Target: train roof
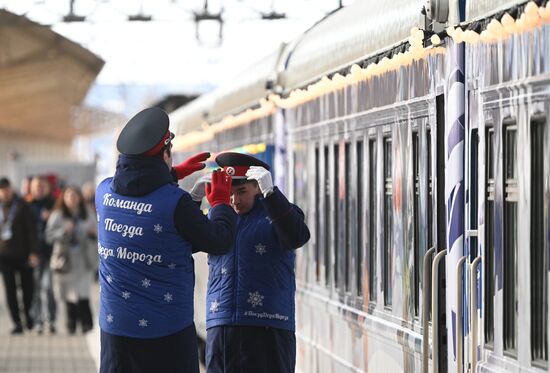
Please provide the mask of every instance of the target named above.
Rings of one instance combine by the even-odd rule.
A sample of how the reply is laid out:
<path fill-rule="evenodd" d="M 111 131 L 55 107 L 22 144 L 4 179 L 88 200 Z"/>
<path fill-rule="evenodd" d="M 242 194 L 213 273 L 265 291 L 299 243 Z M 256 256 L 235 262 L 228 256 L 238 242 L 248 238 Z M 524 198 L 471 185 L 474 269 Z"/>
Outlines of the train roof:
<path fill-rule="evenodd" d="M 199 97 L 185 106 L 174 111 L 171 115 L 172 128 L 180 134 L 199 129 L 204 122 L 215 123 L 227 115 L 236 114 L 248 108 L 258 105 L 259 100 L 266 97 L 271 91 L 270 87 L 276 78 L 276 68 L 285 45 L 281 45 L 276 51 L 257 62 L 233 78 L 231 82 Z"/>
<path fill-rule="evenodd" d="M 276 78 L 276 69 L 284 49 L 285 45 L 281 44 L 277 50 L 255 63 L 235 77 L 230 84 L 221 87 L 215 91 L 215 98 L 214 103 L 209 113 L 209 119 L 213 122 L 219 121 L 226 115 L 238 113 L 250 107 L 257 105 L 259 100 L 267 97 Z"/>
<path fill-rule="evenodd" d="M 332 72 L 341 69 L 380 51 L 384 50 L 408 38 L 412 27 L 424 28 L 424 17 L 421 13 L 420 5 L 416 2 L 408 0 L 395 0 L 391 2 L 373 1 L 358 1 L 330 15 L 310 29 L 297 40 L 293 49 L 288 52 L 284 69 L 280 73 L 278 83 L 287 91 L 303 86 Z"/>
<path fill-rule="evenodd" d="M 205 93 L 184 106 L 176 110 L 169 114 L 170 117 L 171 129 L 176 135 L 182 135 L 186 133 L 200 129 L 202 125 L 207 119 L 208 112 L 214 103 L 214 95 L 215 91 L 211 92 Z"/>
<path fill-rule="evenodd" d="M 486 17 L 492 14 L 497 13 L 500 11 L 512 8 L 517 5 L 523 4 L 527 1 L 511 0 L 477 0 L 475 1 L 467 1 L 466 6 L 466 22 L 468 23 L 475 20 Z"/>

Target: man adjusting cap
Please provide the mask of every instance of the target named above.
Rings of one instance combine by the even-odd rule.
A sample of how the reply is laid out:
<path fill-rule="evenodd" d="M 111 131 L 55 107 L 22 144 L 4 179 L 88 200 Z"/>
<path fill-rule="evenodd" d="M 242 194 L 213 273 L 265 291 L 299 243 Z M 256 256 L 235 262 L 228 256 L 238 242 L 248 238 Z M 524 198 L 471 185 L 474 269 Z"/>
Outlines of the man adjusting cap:
<path fill-rule="evenodd" d="M 119 153 L 115 175 L 102 181 L 97 188 L 95 201 L 98 219 L 98 251 L 100 255 L 99 278 L 101 288 L 99 317 L 101 345 L 100 373 L 199 372 L 197 339 L 194 323 L 193 291 L 194 287 L 194 267 L 192 253 L 200 250 L 211 254 L 222 255 L 231 249 L 236 229 L 236 214 L 230 205 L 231 177 L 220 171 L 213 173 L 206 195 L 212 207 L 209 216 L 205 216 L 189 194 L 178 187 L 177 181 L 205 167 L 204 161 L 211 155 L 207 152 L 197 154 L 176 165 L 172 165 L 172 135 L 169 130 L 169 117 L 162 109 L 148 108 L 131 118 L 122 131 L 117 142 Z"/>

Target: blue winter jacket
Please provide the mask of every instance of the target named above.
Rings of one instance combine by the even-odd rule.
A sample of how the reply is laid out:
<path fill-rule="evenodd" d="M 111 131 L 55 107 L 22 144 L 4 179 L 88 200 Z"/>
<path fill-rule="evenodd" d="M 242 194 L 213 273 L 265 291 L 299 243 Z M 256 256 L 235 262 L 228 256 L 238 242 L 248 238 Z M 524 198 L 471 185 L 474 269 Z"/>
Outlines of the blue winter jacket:
<path fill-rule="evenodd" d="M 304 214 L 298 207 L 290 203 L 277 187 L 274 192 L 265 199 L 259 195 L 252 210 L 247 214 L 239 216 L 237 222 L 237 232 L 232 250 L 224 255 L 209 255 L 209 275 L 207 297 L 207 328 L 224 325 L 266 326 L 295 331 L 295 254 L 294 250 L 302 246 L 309 240 L 310 234 L 304 220 Z"/>
<path fill-rule="evenodd" d="M 234 237 L 236 215 L 229 205 L 215 206 L 208 220 L 186 192 L 178 188 L 168 168 L 160 159 L 120 155 L 115 178 L 104 180 L 98 187 L 96 194 L 96 205 L 98 217 L 98 250 L 100 258 L 100 326 L 105 332 L 115 335 L 139 338 L 155 338 L 173 334 L 191 325 L 193 321 L 193 307 L 194 269 L 192 253 L 196 247 L 208 252 L 219 253 L 228 250 Z"/>

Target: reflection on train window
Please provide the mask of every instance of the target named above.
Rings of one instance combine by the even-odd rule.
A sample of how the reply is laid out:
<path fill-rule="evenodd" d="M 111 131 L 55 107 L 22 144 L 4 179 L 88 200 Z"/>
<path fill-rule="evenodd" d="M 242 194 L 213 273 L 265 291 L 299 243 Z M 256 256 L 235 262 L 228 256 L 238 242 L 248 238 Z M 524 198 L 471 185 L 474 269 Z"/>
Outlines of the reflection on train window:
<path fill-rule="evenodd" d="M 393 223 L 392 183 L 392 142 L 390 137 L 386 137 L 383 144 L 384 148 L 384 231 L 384 252 L 383 256 L 384 260 L 384 271 L 383 275 L 384 281 L 384 302 L 385 306 L 391 307 L 392 303 L 392 293 L 393 247 L 392 243 Z"/>
<path fill-rule="evenodd" d="M 321 169 L 319 155 L 320 157 L 318 144 L 315 148 L 314 158 L 315 166 L 315 212 L 316 210 L 315 222 L 315 278 L 318 283 L 320 279 L 320 271 L 321 261 L 320 254 L 321 238 L 320 228 L 321 226 L 320 221 L 321 215 L 318 210 L 319 206 L 321 206 L 320 185 L 320 175 Z"/>
<path fill-rule="evenodd" d="M 377 297 L 377 274 L 376 270 L 377 264 L 377 243 L 376 239 L 377 231 L 376 229 L 377 225 L 377 150 L 377 143 L 375 139 L 371 139 L 369 142 L 369 191 L 368 195 L 369 203 L 369 240 L 368 244 L 369 250 L 369 301 L 376 301 Z"/>
<path fill-rule="evenodd" d="M 350 265 L 351 259 L 351 237 L 350 233 L 351 225 L 350 215 L 351 211 L 350 207 L 351 201 L 350 197 L 352 192 L 351 188 L 351 172 L 352 168 L 350 154 L 350 144 L 348 141 L 345 145 L 345 160 L 344 191 L 345 195 L 344 202 L 345 203 L 344 210 L 344 214 L 341 227 L 342 227 L 344 238 L 344 256 L 342 265 L 344 272 L 344 288 L 347 293 L 351 290 L 351 269 Z"/>
<path fill-rule="evenodd" d="M 331 221 L 330 217 L 331 205 L 330 207 L 331 200 L 330 187 L 329 156 L 329 146 L 325 144 L 324 149 L 324 180 L 323 184 L 324 196 L 324 250 L 325 276 L 325 283 L 330 285 L 331 267 L 331 258 L 330 225 Z"/>
<path fill-rule="evenodd" d="M 485 328 L 485 344 L 492 345 L 494 341 L 494 296 L 495 292 L 494 263 L 494 219 L 495 215 L 494 211 L 495 201 L 495 137 L 493 128 L 488 128 L 486 138 L 486 193 L 485 230 L 485 258 L 484 262 L 485 266 L 484 270 L 485 278 L 485 301 L 486 305 L 484 318 Z"/>
<path fill-rule="evenodd" d="M 417 130 L 412 133 L 412 152 L 413 174 L 413 185 L 414 189 L 413 206 L 413 254 L 414 262 L 412 271 L 414 291 L 413 290 L 414 304 L 414 315 L 419 316 L 419 307 L 420 265 L 421 260 L 419 244 L 419 209 L 420 193 L 419 180 L 420 182 L 419 173 L 419 134 Z"/>
<path fill-rule="evenodd" d="M 517 336 L 518 332 L 517 317 L 517 230 L 518 195 L 517 162 L 517 128 L 514 121 L 505 121 L 503 129 L 504 169 L 504 217 L 503 267 L 504 321 L 504 349 L 506 353 L 516 356 L 517 350 Z"/>
<path fill-rule="evenodd" d="M 356 274 L 356 278 L 357 296 L 363 296 L 363 276 L 364 246 L 363 227 L 364 221 L 363 217 L 364 213 L 364 203 L 363 198 L 364 194 L 363 190 L 364 186 L 363 174 L 364 160 L 364 150 L 363 141 L 359 140 L 356 144 L 356 152 L 357 160 L 356 165 L 357 169 L 357 222 L 356 226 L 357 236 L 357 249 L 356 266 L 355 270 Z"/>
<path fill-rule="evenodd" d="M 547 251 L 547 242 L 545 242 L 545 229 L 547 222 L 544 215 L 544 207 L 547 202 L 544 197 L 544 179 L 541 175 L 546 175 L 544 168 L 545 159 L 544 142 L 546 135 L 546 118 L 539 116 L 531 118 L 531 282 L 531 353 L 534 364 L 546 368 L 548 360 L 548 334 L 546 317 L 548 308 L 547 299 L 547 278 L 546 267 L 547 259 L 545 255 Z"/>
<path fill-rule="evenodd" d="M 340 185 L 339 168 L 339 144 L 334 144 L 333 149 L 333 157 L 334 161 L 333 163 L 334 169 L 333 180 L 334 184 L 333 197 L 334 204 L 333 219 L 333 241 L 334 269 L 334 284 L 335 288 L 339 288 L 339 247 L 340 243 L 339 236 L 339 226 L 341 226 L 339 218 L 339 211 L 340 207 L 339 200 L 339 189 Z"/>

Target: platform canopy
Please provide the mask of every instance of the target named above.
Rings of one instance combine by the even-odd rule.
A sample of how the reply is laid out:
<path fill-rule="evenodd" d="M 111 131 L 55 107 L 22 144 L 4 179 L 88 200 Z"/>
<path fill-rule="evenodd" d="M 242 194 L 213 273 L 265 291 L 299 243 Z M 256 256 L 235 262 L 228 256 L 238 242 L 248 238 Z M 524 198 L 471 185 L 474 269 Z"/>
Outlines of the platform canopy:
<path fill-rule="evenodd" d="M 86 49 L 56 33 L 48 27 L 35 23 L 24 17 L 0 9 L 0 132 L 3 136 L 11 134 L 22 136 L 49 138 L 60 140 L 72 138 L 76 134 L 87 132 L 87 128 L 73 123 L 74 113 L 82 102 L 91 85 L 104 64 L 103 60 Z"/>

